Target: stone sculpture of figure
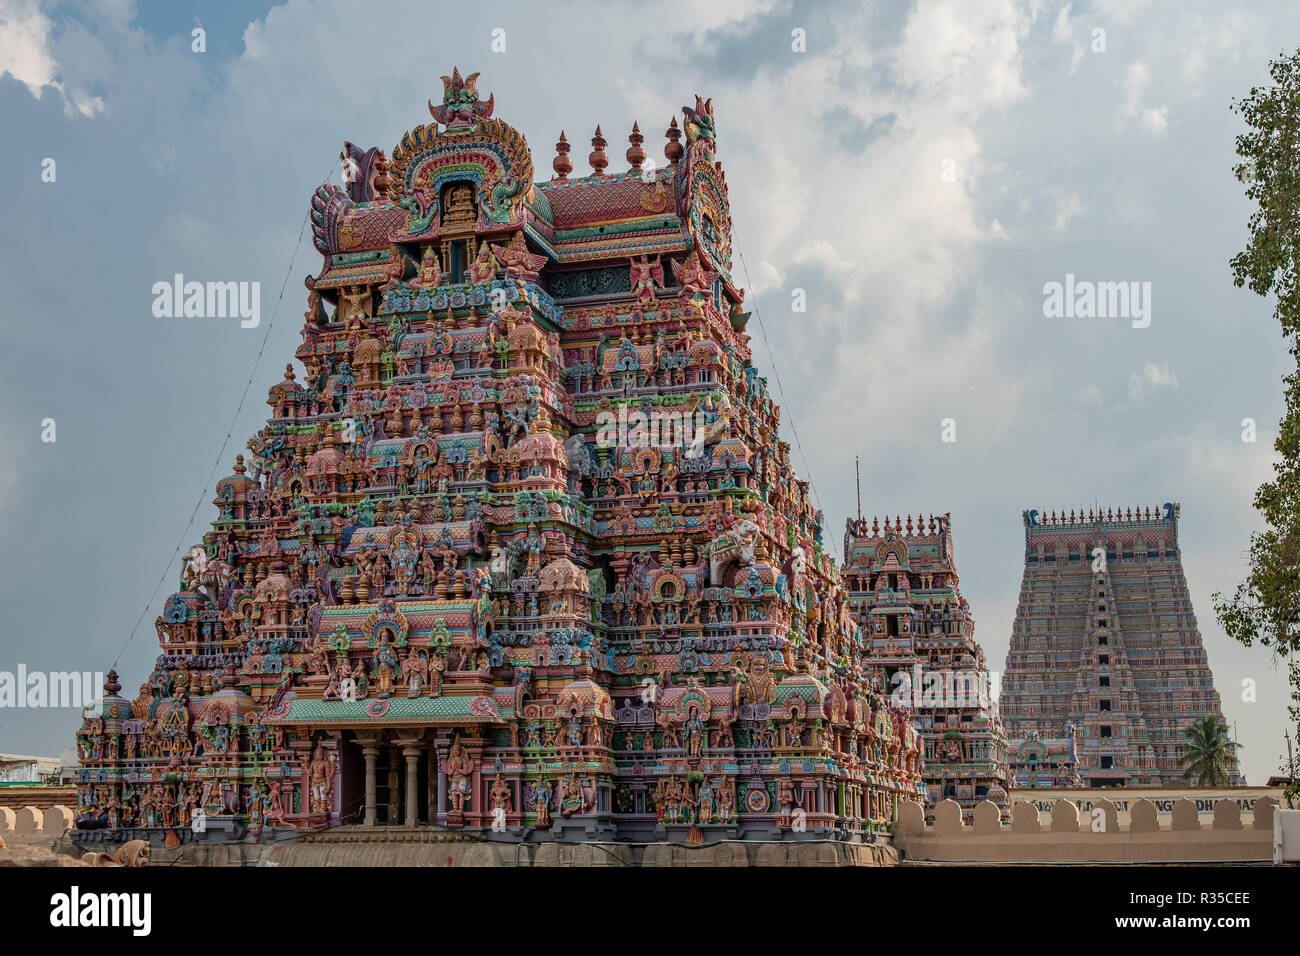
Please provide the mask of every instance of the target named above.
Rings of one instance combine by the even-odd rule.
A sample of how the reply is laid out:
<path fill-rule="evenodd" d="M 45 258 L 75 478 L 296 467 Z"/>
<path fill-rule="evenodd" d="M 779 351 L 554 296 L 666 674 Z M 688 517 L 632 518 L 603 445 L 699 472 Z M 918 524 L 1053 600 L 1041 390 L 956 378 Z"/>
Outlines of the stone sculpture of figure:
<path fill-rule="evenodd" d="M 281 783 L 278 779 L 271 779 L 269 791 L 267 798 L 269 808 L 267 816 L 272 825 L 287 826 L 284 815 L 284 808 L 282 804 Z"/>
<path fill-rule="evenodd" d="M 392 557 L 392 567 L 398 587 L 398 593 L 404 595 L 410 592 L 411 584 L 415 577 L 420 556 L 414 533 L 401 533 L 396 536 L 398 539 L 397 548 Z"/>
<path fill-rule="evenodd" d="M 553 792 L 550 782 L 543 778 L 535 782 L 532 789 L 536 819 L 536 826 L 542 828 L 550 826 L 550 804 Z"/>
<path fill-rule="evenodd" d="M 635 258 L 631 258 L 631 289 L 639 306 L 651 305 L 656 300 L 656 289 L 664 285 L 663 271 L 659 255 L 652 262 L 643 254 L 638 262 Z"/>
<path fill-rule="evenodd" d="M 429 662 L 427 654 L 422 650 L 416 650 L 412 649 L 402 665 L 402 673 L 408 685 L 408 697 L 419 697 L 421 689 L 429 682 Z"/>
<path fill-rule="evenodd" d="M 371 293 L 369 288 L 354 284 L 339 292 L 339 307 L 337 311 L 343 315 L 348 329 L 361 328 L 370 317 Z"/>
<path fill-rule="evenodd" d="M 500 773 L 497 773 L 492 787 L 490 791 L 491 807 L 495 818 L 498 810 L 507 814 L 511 812 L 512 796 L 510 788 L 504 781 Z"/>
<path fill-rule="evenodd" d="M 376 697 L 381 699 L 390 697 L 396 684 L 397 676 L 400 670 L 400 665 L 388 639 L 388 631 L 384 629 L 381 633 L 373 658 L 373 677 L 377 686 Z"/>
<path fill-rule="evenodd" d="M 788 818 L 793 812 L 795 800 L 794 791 L 789 778 L 782 778 L 778 783 L 778 797 L 777 802 L 781 809 L 783 816 Z"/>
<path fill-rule="evenodd" d="M 459 556 L 454 547 L 453 541 L 448 530 L 444 528 L 442 537 L 436 542 L 436 546 L 431 549 L 433 554 L 441 560 L 442 570 L 453 575 L 457 568 Z"/>
<path fill-rule="evenodd" d="M 546 542 L 544 537 L 538 534 L 535 523 L 530 523 L 527 537 L 524 542 L 524 546 L 528 553 L 527 566 L 530 576 L 535 576 L 540 569 L 541 557 L 546 549 Z"/>
<path fill-rule="evenodd" d="M 735 788 L 734 781 L 730 778 L 726 778 L 719 790 L 717 817 L 719 822 L 723 824 L 730 824 L 734 812 L 735 798 Z"/>
<path fill-rule="evenodd" d="M 490 281 L 494 278 L 498 266 L 490 246 L 483 240 L 476 258 L 469 266 L 470 282 L 475 283 L 482 283 Z"/>
<path fill-rule="evenodd" d="M 322 693 L 322 699 L 329 700 L 355 699 L 355 683 L 351 676 L 351 669 L 345 659 L 338 668 L 327 668 L 328 677 L 326 685 Z M 345 699 L 343 682 L 346 677 L 348 682 L 347 689 L 347 696 Z"/>
<path fill-rule="evenodd" d="M 567 817 L 582 813 L 584 808 L 584 801 L 580 782 L 576 776 L 571 776 L 564 781 L 563 792 L 560 803 L 561 816 Z"/>
<path fill-rule="evenodd" d="M 327 748 L 318 744 L 310 764 L 311 812 L 317 814 L 329 813 L 332 808 L 334 781 L 334 762 Z"/>
<path fill-rule="evenodd" d="M 535 281 L 538 277 L 540 269 L 546 260 L 544 256 L 532 254 L 528 251 L 522 229 L 513 235 L 510 243 L 504 247 L 494 247 L 494 255 L 508 275 L 529 281 Z"/>
<path fill-rule="evenodd" d="M 691 704 L 688 710 L 687 716 L 683 724 L 686 751 L 691 758 L 700 756 L 707 727 L 700 714 L 698 705 Z"/>
<path fill-rule="evenodd" d="M 433 559 L 430 553 L 426 551 L 422 555 L 420 559 L 419 568 L 420 577 L 423 584 L 424 593 L 428 595 L 432 593 L 436 576 L 436 570 Z"/>
<path fill-rule="evenodd" d="M 714 819 L 714 809 L 715 793 L 707 777 L 701 782 L 696 800 L 697 816 L 696 822 L 702 824 L 711 824 Z"/>
<path fill-rule="evenodd" d="M 220 591 L 230 583 L 233 567 L 225 561 L 211 561 L 203 545 L 197 545 L 190 548 L 185 556 L 182 571 L 182 583 L 187 587 L 201 592 L 215 605 L 218 599 Z"/>
<path fill-rule="evenodd" d="M 128 842 L 111 855 L 105 852 L 89 852 L 82 855 L 81 859 L 84 864 L 97 867 L 116 867 L 135 868 L 146 867 L 148 863 L 150 848 L 148 841 L 144 840 L 133 840 Z"/>
<path fill-rule="evenodd" d="M 672 261 L 673 271 L 684 293 L 688 295 L 705 291 L 711 286 L 714 276 L 703 267 L 696 252 L 692 251 L 680 266 Z"/>
<path fill-rule="evenodd" d="M 425 250 L 422 256 L 418 274 L 409 284 L 414 288 L 428 289 L 440 285 L 443 277 L 439 262 L 437 253 L 431 243 Z"/>
<path fill-rule="evenodd" d="M 465 806 L 470 799 L 470 782 L 469 778 L 474 766 L 472 758 L 466 753 L 460 739 L 456 738 L 452 743 L 447 757 L 444 761 L 443 770 L 448 782 L 448 795 L 452 805 L 452 813 L 462 814 Z"/>
<path fill-rule="evenodd" d="M 432 654 L 429 661 L 429 674 L 430 696 L 436 697 L 441 694 L 442 674 L 447 668 L 447 662 L 444 656 L 440 654 Z"/>
<path fill-rule="evenodd" d="M 722 574 L 726 566 L 733 561 L 739 562 L 741 567 L 750 567 L 754 561 L 759 529 L 756 523 L 748 519 L 741 519 L 731 528 L 714 539 L 710 552 L 710 586 L 719 587 L 723 585 Z"/>

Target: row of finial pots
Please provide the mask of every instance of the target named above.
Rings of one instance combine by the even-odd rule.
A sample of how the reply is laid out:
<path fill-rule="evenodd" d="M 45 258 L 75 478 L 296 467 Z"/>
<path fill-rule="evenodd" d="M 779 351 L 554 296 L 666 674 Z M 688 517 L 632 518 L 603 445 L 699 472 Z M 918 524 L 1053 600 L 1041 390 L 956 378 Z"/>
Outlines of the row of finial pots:
<path fill-rule="evenodd" d="M 640 132 L 638 123 L 634 122 L 632 133 L 628 137 L 630 145 L 625 155 L 632 173 L 640 173 L 647 154 L 643 145 L 644 137 Z M 588 161 L 596 175 L 603 176 L 609 163 L 609 157 L 605 150 L 608 143 L 598 125 L 591 141 L 593 151 L 589 154 Z M 558 179 L 565 180 L 573 169 L 573 162 L 568 155 L 571 148 L 563 130 L 555 147 L 557 152 L 552 164 Z M 685 149 L 680 142 L 681 132 L 674 117 L 664 135 L 668 140 L 664 148 L 664 154 L 671 165 L 676 165 L 684 154 Z"/>

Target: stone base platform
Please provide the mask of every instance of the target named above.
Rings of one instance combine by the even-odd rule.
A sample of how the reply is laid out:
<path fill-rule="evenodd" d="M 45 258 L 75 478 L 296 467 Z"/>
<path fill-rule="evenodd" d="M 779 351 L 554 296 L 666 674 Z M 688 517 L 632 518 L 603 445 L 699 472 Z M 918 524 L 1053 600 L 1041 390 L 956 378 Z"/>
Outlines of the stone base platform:
<path fill-rule="evenodd" d="M 190 844 L 177 848 L 154 848 L 150 865 L 330 867 L 349 866 L 399 867 L 506 866 L 748 867 L 753 866 L 895 866 L 900 861 L 896 849 L 886 844 L 853 844 L 835 841 L 768 842 L 749 841 L 722 841 L 697 847 L 668 843 L 635 844 L 606 842 L 572 843 L 489 842 L 433 828 L 345 827 L 300 836 L 296 841 L 271 844 L 244 843 Z"/>

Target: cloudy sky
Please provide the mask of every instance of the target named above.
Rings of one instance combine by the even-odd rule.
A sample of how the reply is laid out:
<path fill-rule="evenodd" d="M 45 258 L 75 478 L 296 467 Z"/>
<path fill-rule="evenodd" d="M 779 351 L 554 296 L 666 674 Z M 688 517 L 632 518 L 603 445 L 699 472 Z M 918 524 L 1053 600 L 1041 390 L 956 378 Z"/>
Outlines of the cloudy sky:
<path fill-rule="evenodd" d="M 1284 748 L 1286 680 L 1266 651 L 1231 645 L 1213 619 L 1211 593 L 1232 588 L 1244 573 L 1254 488 L 1269 476 L 1287 358 L 1268 303 L 1232 286 L 1227 260 L 1243 243 L 1249 207 L 1231 173 L 1238 122 L 1228 104 L 1267 78 L 1267 59 L 1300 44 L 1291 4 L 1087 2 L 708 3 L 466 4 L 318 2 L 104 2 L 85 4 L 0 0 L 0 128 L 4 128 L 0 304 L 0 670 L 119 670 L 129 691 L 146 677 L 157 651 L 151 623 L 178 575 L 177 542 L 194 543 L 213 514 L 212 487 L 268 412 L 263 400 L 299 341 L 305 275 L 320 265 L 308 238 L 297 244 L 313 186 L 335 173 L 342 140 L 389 149 L 426 115 L 452 65 L 481 73 L 480 91 L 495 93 L 497 115 L 525 133 L 544 172 L 562 127 L 584 172 L 587 138 L 602 123 L 616 170 L 634 119 L 662 163 L 662 128 L 696 92 L 712 97 L 749 301 L 756 358 L 797 432 L 796 463 L 814 479 L 835 553 L 854 502 L 853 457 L 861 455 L 864 513 L 952 512 L 963 586 L 992 667 L 1003 666 L 1021 577 L 1024 509 L 1181 502 L 1184 565 L 1227 719 L 1236 725 L 1249 782 L 1262 783 Z M 155 318 L 151 287 L 173 277 L 261 282 L 262 325 L 250 330 L 236 320 Z M 1150 326 L 1119 318 L 1045 318 L 1043 286 L 1077 280 L 1150 283 Z M 45 754 L 70 744 L 76 711 L 0 710 L 0 751 Z M 1257 441 L 1242 442 L 1243 418 L 1256 420 Z M 42 442 L 42 420 L 53 418 L 57 441 Z M 214 477 L 211 471 L 234 418 L 233 435 Z M 1243 702 L 1242 681 L 1256 681 L 1257 699 Z M 941 441 L 944 419 L 953 419 L 956 442 Z M 808 310 L 791 310 L 801 288 Z"/>

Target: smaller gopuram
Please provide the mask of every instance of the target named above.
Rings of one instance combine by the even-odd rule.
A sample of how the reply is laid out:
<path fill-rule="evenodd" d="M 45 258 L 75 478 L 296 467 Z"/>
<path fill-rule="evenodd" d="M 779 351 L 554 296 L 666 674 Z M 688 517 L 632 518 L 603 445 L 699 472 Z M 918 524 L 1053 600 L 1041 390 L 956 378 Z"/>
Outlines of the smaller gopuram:
<path fill-rule="evenodd" d="M 912 712 L 925 741 L 924 778 L 929 809 L 945 799 L 957 800 L 968 818 L 978 803 L 989 799 L 1009 814 L 1009 769 L 1006 759 L 1006 742 L 990 686 L 984 651 L 974 639 L 974 623 L 968 603 L 960 593 L 949 514 L 893 520 L 848 520 L 844 542 L 844 580 L 864 642 L 864 661 L 872 686 L 895 704 Z"/>
<path fill-rule="evenodd" d="M 1008 759 L 1012 788 L 1017 790 L 1084 786 L 1079 772 L 1075 725 L 1069 723 L 1062 737 L 1043 736 L 1036 730 L 1028 732 L 1024 738 L 1011 740 L 1008 745 Z"/>

